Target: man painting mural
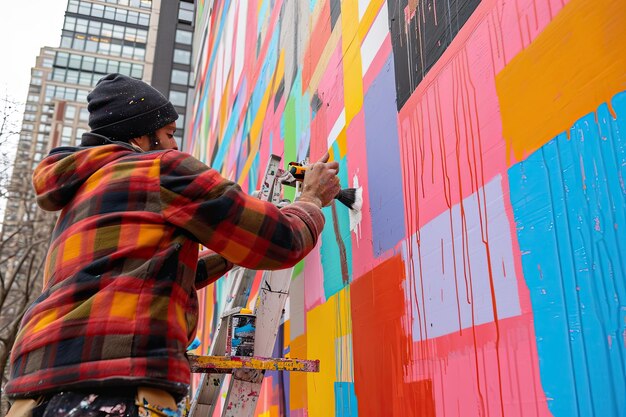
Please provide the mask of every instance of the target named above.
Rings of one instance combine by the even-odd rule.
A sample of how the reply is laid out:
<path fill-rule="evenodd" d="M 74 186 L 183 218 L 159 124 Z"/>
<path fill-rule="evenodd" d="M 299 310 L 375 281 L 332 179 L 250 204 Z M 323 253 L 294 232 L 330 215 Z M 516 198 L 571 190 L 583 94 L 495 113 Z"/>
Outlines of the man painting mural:
<path fill-rule="evenodd" d="M 177 415 L 176 405 L 187 393 L 191 376 L 184 350 L 194 337 L 198 315 L 197 290 L 211 283 L 235 265 L 257 269 L 278 269 L 292 266 L 313 249 L 325 222 L 320 208 L 328 204 L 340 190 L 336 162 L 327 163 L 328 154 L 308 170 L 300 200 L 280 209 L 245 194 L 240 187 L 189 155 L 178 151 L 174 137 L 178 115 L 167 98 L 143 82 L 114 73 L 101 79 L 88 97 L 90 132 L 83 135 L 80 147 L 54 148 L 35 170 L 33 181 L 39 206 L 48 211 L 61 210 L 46 260 L 43 293 L 26 312 L 11 355 L 11 377 L 5 392 L 16 401 L 9 415 L 58 416 L 100 416 Z M 199 259 L 199 243 L 212 250 Z"/>

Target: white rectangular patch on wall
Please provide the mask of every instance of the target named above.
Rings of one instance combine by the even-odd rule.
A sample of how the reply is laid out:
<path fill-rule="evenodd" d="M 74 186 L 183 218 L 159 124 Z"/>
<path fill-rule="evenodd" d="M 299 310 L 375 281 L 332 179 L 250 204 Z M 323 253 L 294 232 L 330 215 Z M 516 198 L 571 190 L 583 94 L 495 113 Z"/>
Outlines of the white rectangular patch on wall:
<path fill-rule="evenodd" d="M 384 2 L 376 18 L 362 42 L 360 50 L 361 52 L 362 76 L 365 77 L 365 75 L 385 39 L 389 33 L 388 11 L 387 2 Z"/>
<path fill-rule="evenodd" d="M 500 174 L 480 189 L 464 199 L 462 205 L 458 203 L 420 228 L 420 247 L 414 234 L 411 238 L 411 248 L 406 240 L 403 247 L 407 276 L 405 291 L 407 303 L 412 305 L 413 315 L 412 331 L 414 340 L 430 339 L 494 321 L 493 306 L 495 301 L 499 319 L 521 315 L 510 227 L 504 206 Z M 488 249 L 483 240 L 483 235 L 487 235 Z M 492 299 L 491 279 L 496 300 Z M 488 224 L 488 236 L 484 228 Z"/>

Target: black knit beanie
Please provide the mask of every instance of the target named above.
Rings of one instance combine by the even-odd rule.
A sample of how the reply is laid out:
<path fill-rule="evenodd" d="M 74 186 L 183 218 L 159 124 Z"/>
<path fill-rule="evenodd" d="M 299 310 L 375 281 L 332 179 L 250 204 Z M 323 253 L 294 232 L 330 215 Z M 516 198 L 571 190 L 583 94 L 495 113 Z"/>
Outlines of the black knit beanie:
<path fill-rule="evenodd" d="M 106 76 L 99 80 L 96 86 L 87 97 L 89 116 L 89 125 L 93 132 L 117 141 L 128 141 L 133 138 L 148 134 L 178 119 L 178 115 L 171 102 L 158 91 L 143 81 L 115 73 Z"/>

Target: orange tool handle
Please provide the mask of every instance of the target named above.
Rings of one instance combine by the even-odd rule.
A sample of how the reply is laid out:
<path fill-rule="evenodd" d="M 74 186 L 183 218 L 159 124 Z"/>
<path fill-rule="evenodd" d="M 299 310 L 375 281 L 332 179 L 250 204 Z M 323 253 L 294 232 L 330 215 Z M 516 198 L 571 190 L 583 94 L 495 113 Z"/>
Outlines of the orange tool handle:
<path fill-rule="evenodd" d="M 307 167 L 299 163 L 295 162 L 291 162 L 288 164 L 289 170 L 289 171 L 294 178 L 298 181 L 302 181 L 304 180 L 304 176 L 307 169 Z"/>

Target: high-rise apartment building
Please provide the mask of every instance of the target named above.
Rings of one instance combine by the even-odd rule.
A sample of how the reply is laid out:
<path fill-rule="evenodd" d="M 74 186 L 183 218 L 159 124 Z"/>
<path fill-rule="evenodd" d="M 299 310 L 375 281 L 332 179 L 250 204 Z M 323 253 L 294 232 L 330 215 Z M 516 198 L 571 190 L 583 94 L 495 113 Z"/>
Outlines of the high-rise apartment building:
<path fill-rule="evenodd" d="M 180 115 L 176 137 L 182 149 L 185 115 L 190 79 L 194 13 L 194 0 L 68 0 L 59 48 L 43 47 L 32 73 L 11 184 L 12 196 L 20 198 L 10 198 L 7 205 L 1 234 L 10 233 L 14 226 L 32 213 L 32 207 L 24 207 L 35 203 L 30 197 L 30 173 L 52 147 L 78 144 L 82 134 L 89 129 L 86 96 L 100 78 L 107 74 L 116 72 L 147 81 L 171 100 Z"/>

